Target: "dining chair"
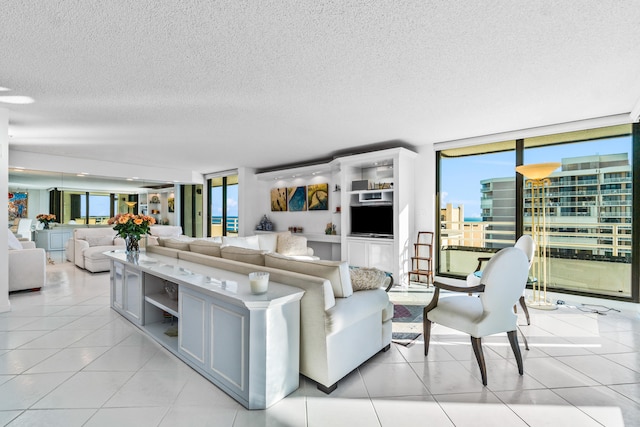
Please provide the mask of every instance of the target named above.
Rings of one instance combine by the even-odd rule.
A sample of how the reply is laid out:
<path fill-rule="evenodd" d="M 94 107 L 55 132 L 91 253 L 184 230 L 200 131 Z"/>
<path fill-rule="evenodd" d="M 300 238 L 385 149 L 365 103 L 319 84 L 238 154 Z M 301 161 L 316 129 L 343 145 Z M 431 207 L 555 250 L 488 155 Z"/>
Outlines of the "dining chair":
<path fill-rule="evenodd" d="M 536 248 L 535 242 L 530 235 L 522 235 L 516 242 L 514 246 L 515 247 L 523 251 L 529 261 L 529 268 L 533 264 Z M 492 257 L 477 257 L 478 263 L 475 270 L 466 277 L 467 286 L 471 287 L 479 285 L 482 274 L 482 264 L 490 260 Z M 524 291 L 519 299 L 519 303 L 526 318 L 527 325 L 530 325 L 530 317 L 528 309 L 526 305 Z M 537 280 L 536 277 L 530 280 Z"/>
<path fill-rule="evenodd" d="M 479 285 L 472 287 L 450 285 L 434 281 L 434 294 L 430 304 L 424 308 L 423 317 L 424 355 L 428 355 L 432 323 L 439 324 L 469 334 L 472 346 L 481 374 L 483 385 L 487 385 L 486 365 L 482 349 L 482 338 L 494 334 L 506 332 L 517 363 L 519 374 L 523 376 L 523 363 L 517 337 L 517 315 L 512 308 L 522 294 L 528 278 L 529 262 L 524 252 L 514 246 L 499 250 L 488 262 L 484 270 Z M 463 295 L 440 296 L 440 289 Z M 480 296 L 470 296 L 469 291 Z"/>

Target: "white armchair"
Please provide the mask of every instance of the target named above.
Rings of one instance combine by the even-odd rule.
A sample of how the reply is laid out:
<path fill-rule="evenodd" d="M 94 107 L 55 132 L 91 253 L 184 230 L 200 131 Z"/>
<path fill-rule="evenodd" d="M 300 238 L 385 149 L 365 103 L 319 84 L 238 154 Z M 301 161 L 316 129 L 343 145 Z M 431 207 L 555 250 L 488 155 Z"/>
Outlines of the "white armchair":
<path fill-rule="evenodd" d="M 536 244 L 530 235 L 522 235 L 516 242 L 514 246 L 524 252 L 529 262 L 529 268 L 530 268 L 534 260 L 536 248 Z M 479 285 L 481 281 L 482 272 L 480 271 L 483 262 L 489 261 L 492 258 L 486 257 L 478 257 L 478 264 L 475 271 L 469 274 L 466 279 L 467 285 L 471 287 Z M 530 316 L 525 302 L 524 291 L 519 300 L 519 302 L 527 321 L 527 325 L 530 325 Z"/>
<path fill-rule="evenodd" d="M 517 362 L 519 374 L 523 375 L 523 363 L 517 337 L 517 316 L 512 308 L 522 294 L 528 278 L 529 262 L 523 251 L 514 247 L 509 247 L 501 250 L 492 257 L 483 272 L 480 284 L 473 287 L 448 285 L 436 282 L 433 299 L 429 305 L 425 307 L 423 316 L 424 354 L 428 355 L 431 327 L 433 322 L 469 334 L 471 338 L 471 342 L 481 374 L 483 385 L 487 385 L 486 368 L 481 343 L 483 337 L 506 331 Z M 465 294 L 439 298 L 441 289 Z M 467 295 L 471 292 L 479 293 L 479 297 Z"/>
<path fill-rule="evenodd" d="M 9 230 L 8 272 L 9 274 L 9 292 L 24 290 L 38 290 L 45 285 L 46 277 L 46 254 L 43 248 L 36 248 L 34 241 L 18 241 L 16 237 Z"/>

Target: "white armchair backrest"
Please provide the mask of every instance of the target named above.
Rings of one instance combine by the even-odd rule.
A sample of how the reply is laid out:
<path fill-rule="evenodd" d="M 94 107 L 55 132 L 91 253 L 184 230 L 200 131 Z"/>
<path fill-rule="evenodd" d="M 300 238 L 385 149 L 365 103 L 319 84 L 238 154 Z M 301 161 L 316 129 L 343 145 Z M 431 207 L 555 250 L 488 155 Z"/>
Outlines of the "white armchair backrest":
<path fill-rule="evenodd" d="M 514 246 L 515 247 L 523 251 L 527 257 L 530 267 L 533 262 L 535 256 L 536 244 L 530 235 L 522 235 L 517 241 Z"/>
<path fill-rule="evenodd" d="M 528 278 L 529 262 L 523 251 L 515 247 L 510 247 L 499 250 L 489 261 L 482 275 L 481 283 L 485 285 L 485 290 L 480 295 L 482 302 L 484 312 L 507 312 L 512 313 L 514 304 L 516 303 L 522 294 Z"/>

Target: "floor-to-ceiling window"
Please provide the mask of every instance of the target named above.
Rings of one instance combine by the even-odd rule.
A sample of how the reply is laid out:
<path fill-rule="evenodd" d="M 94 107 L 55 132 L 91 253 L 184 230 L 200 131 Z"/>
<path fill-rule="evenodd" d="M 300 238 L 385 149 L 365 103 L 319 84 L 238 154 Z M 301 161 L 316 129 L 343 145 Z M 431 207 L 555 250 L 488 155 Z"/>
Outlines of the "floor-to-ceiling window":
<path fill-rule="evenodd" d="M 634 175 L 633 148 L 640 144 L 631 125 L 624 125 L 454 149 L 445 149 L 438 152 L 438 191 L 440 199 L 438 275 L 462 278 L 476 267 L 477 252 L 493 252 L 511 242 L 521 234 L 531 234 L 535 205 L 528 180 L 515 172 L 515 165 L 556 162 L 560 165 L 550 176 L 544 189 L 548 276 L 547 289 L 627 300 L 638 300 L 638 286 L 633 280 L 633 187 Z"/>
<path fill-rule="evenodd" d="M 438 234 L 439 242 L 438 271 L 442 276 L 465 277 L 477 264 L 477 258 L 503 247 L 513 245 L 515 238 L 515 184 L 513 176 L 516 163 L 515 140 L 456 149 L 445 150 L 438 152 L 439 212 L 439 225 Z"/>
<path fill-rule="evenodd" d="M 229 175 L 218 176 L 209 179 L 209 198 L 210 236 L 217 236 L 238 235 L 238 174 L 231 174 Z"/>
<path fill-rule="evenodd" d="M 546 203 L 548 278 L 547 289 L 589 293 L 626 298 L 632 298 L 632 240 L 633 176 L 632 165 L 633 139 L 630 125 L 626 125 L 534 138 L 524 139 L 523 164 L 557 162 L 561 166 L 549 176 L 549 181 L 545 191 Z M 525 186 L 523 190 L 524 209 L 523 216 L 524 233 L 530 233 L 532 216 L 531 209 L 531 190 Z"/>
<path fill-rule="evenodd" d="M 70 222 L 78 224 L 105 224 L 109 218 L 118 212 L 117 201 L 119 196 L 126 197 L 128 195 L 117 195 L 108 193 L 92 192 L 62 191 L 61 215 L 61 223 L 68 223 Z"/>

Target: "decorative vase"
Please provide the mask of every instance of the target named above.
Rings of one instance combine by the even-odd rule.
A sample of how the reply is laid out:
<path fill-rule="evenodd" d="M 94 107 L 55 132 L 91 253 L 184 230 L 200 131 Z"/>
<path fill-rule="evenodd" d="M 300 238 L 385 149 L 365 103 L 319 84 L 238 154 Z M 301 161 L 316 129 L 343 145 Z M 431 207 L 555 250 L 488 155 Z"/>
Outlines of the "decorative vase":
<path fill-rule="evenodd" d="M 43 226 L 43 229 L 49 229 L 49 223 L 47 222 L 45 222 Z"/>
<path fill-rule="evenodd" d="M 126 253 L 139 253 L 139 240 L 136 236 L 132 235 L 128 235 L 125 237 Z"/>

